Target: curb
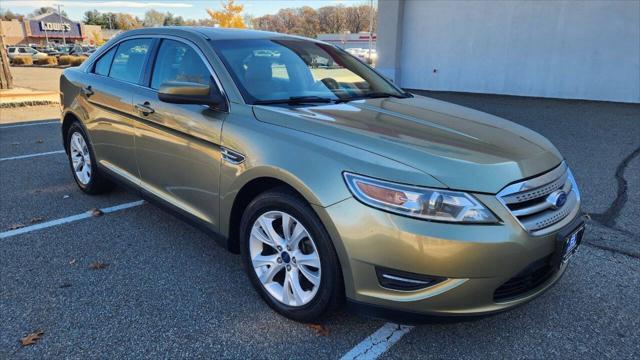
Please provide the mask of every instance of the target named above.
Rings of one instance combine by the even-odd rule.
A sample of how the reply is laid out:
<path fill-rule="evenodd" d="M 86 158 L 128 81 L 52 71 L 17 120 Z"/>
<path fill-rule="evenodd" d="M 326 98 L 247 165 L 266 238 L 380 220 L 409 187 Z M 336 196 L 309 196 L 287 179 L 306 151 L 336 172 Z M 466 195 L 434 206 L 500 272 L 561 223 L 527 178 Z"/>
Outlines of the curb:
<path fill-rule="evenodd" d="M 11 64 L 10 66 L 12 67 L 21 68 L 52 68 L 65 69 L 71 67 L 71 65 L 38 65 L 34 64 L 28 65 L 15 65 Z"/>
<path fill-rule="evenodd" d="M 26 100 L 24 101 L 18 101 L 12 102 L 0 103 L 0 109 L 18 108 L 23 107 L 33 106 L 48 105 L 56 105 L 60 103 L 58 101 L 46 100 Z"/>

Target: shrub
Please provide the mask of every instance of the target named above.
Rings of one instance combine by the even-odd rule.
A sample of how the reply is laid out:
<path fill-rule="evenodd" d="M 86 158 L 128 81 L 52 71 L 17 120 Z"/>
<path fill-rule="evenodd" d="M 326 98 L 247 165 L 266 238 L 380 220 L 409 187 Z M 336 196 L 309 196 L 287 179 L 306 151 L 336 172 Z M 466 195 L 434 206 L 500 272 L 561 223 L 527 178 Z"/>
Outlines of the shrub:
<path fill-rule="evenodd" d="M 63 55 L 58 58 L 58 64 L 61 65 L 70 65 L 73 57 L 68 55 Z"/>
<path fill-rule="evenodd" d="M 78 66 L 82 64 L 87 58 L 86 56 L 76 56 L 71 59 L 71 61 L 70 65 L 73 66 Z"/>
<path fill-rule="evenodd" d="M 37 64 L 40 65 L 57 65 L 58 63 L 56 57 L 52 56 L 48 56 L 48 57 L 43 59 L 37 60 Z"/>
<path fill-rule="evenodd" d="M 20 65 L 31 65 L 33 64 L 33 60 L 31 56 L 16 56 L 13 60 L 13 64 Z"/>

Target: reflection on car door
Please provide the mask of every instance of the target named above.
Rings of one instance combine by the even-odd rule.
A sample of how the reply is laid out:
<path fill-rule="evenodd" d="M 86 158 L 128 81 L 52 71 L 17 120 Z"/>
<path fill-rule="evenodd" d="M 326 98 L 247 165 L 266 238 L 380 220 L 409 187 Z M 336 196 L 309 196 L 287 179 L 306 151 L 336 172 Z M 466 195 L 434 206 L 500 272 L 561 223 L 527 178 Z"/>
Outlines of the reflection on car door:
<path fill-rule="evenodd" d="M 139 184 L 139 175 L 134 153 L 134 121 L 132 101 L 133 94 L 140 89 L 139 83 L 145 62 L 150 51 L 153 39 L 132 39 L 124 41 L 104 54 L 95 64 L 90 74 L 88 74 L 86 83 L 82 85 L 83 98 L 91 104 L 88 108 L 90 122 L 85 125 L 90 129 L 91 139 L 98 162 L 103 166 L 135 184 Z"/>
<path fill-rule="evenodd" d="M 178 81 L 195 82 L 215 86 L 211 72 L 197 51 L 189 45 L 180 41 L 165 39 L 159 45 L 153 71 L 149 80 L 149 88 L 138 90 L 133 97 L 133 102 L 138 118 L 136 122 L 136 155 L 142 182 L 142 188 L 159 198 L 205 222 L 215 230 L 218 226 L 219 198 L 220 145 L 222 125 L 226 114 L 203 105 L 170 104 L 159 101 L 157 91 L 161 84 L 167 81 Z"/>

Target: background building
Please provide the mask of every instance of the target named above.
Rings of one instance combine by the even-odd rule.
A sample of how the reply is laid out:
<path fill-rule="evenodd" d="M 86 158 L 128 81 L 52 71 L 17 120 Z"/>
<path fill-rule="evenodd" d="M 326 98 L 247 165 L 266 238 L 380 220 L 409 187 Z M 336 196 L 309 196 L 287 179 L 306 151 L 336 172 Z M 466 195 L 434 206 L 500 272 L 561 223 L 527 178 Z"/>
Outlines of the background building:
<path fill-rule="evenodd" d="M 605 100 L 640 103 L 640 1 L 438 1 L 382 0 L 378 6 L 378 69 L 405 88 L 577 99 Z"/>
<path fill-rule="evenodd" d="M 92 25 L 86 25 L 79 22 L 75 22 L 54 12 L 49 12 L 23 21 L 13 20 L 0 22 L 1 32 L 5 40 L 5 45 L 28 44 L 44 45 L 47 43 L 82 43 L 91 44 L 102 41 L 102 31 L 100 26 Z"/>
<path fill-rule="evenodd" d="M 318 34 L 316 39 L 333 44 L 345 49 L 354 48 L 361 48 L 368 49 L 370 37 L 368 32 L 362 32 L 358 33 L 347 33 L 325 34 Z M 372 48 L 375 49 L 376 47 L 376 34 L 372 34 Z"/>

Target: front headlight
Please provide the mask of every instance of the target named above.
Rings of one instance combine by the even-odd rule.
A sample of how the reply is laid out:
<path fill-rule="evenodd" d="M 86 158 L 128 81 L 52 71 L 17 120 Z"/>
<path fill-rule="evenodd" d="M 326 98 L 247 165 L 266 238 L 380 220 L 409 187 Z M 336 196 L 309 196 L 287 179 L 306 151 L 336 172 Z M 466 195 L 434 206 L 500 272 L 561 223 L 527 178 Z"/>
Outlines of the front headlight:
<path fill-rule="evenodd" d="M 412 186 L 394 183 L 344 172 L 344 177 L 349 189 L 355 198 L 372 207 L 407 216 L 429 220 L 460 223 L 497 223 L 498 219 L 492 212 L 471 195 L 463 192 Z"/>

